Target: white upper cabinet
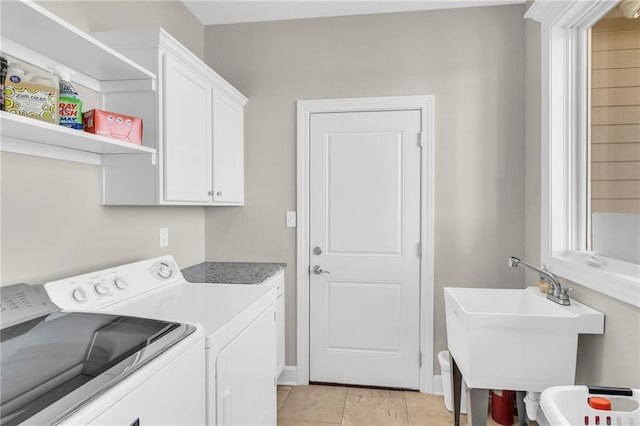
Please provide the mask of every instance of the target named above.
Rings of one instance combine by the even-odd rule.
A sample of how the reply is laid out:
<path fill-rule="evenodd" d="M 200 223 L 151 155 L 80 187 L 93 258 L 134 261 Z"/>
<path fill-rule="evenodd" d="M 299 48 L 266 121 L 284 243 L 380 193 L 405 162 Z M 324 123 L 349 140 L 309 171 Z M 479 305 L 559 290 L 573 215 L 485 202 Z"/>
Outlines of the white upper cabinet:
<path fill-rule="evenodd" d="M 244 178 L 243 173 L 238 173 L 244 169 L 244 151 L 243 146 L 244 134 L 243 107 L 220 91 L 215 90 L 213 97 L 214 101 L 213 122 L 213 162 L 214 171 L 213 175 L 214 197 L 215 202 L 243 204 L 244 200 Z"/>
<path fill-rule="evenodd" d="M 110 205 L 244 205 L 244 109 L 247 99 L 192 53 L 161 29 L 146 29 L 93 33 L 95 37 L 158 75 L 158 86 L 156 91 L 136 90 L 123 96 L 127 83 L 122 83 L 121 92 L 105 94 L 105 107 L 144 118 L 144 145 L 158 149 L 157 161 L 151 167 L 128 155 L 110 156 L 108 162 L 103 162 L 103 203 Z"/>
<path fill-rule="evenodd" d="M 211 134 L 212 122 L 211 105 L 212 107 L 210 84 L 205 79 L 171 56 L 165 54 L 164 61 L 164 120 L 164 188 L 165 200 L 173 202 L 192 201 L 209 202 L 211 198 Z"/>

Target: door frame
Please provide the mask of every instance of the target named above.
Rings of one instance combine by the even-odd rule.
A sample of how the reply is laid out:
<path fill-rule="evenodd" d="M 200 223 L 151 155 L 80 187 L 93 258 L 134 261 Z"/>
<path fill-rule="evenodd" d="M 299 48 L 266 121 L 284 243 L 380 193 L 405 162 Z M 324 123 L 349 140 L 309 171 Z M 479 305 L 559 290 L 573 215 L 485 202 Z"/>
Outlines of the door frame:
<path fill-rule="evenodd" d="M 435 97 L 431 95 L 416 96 L 374 97 L 310 100 L 297 100 L 297 236 L 296 259 L 297 321 L 297 355 L 296 378 L 297 385 L 307 385 L 309 381 L 310 352 L 309 348 L 310 298 L 309 292 L 310 276 L 309 240 L 310 130 L 310 121 L 312 113 L 390 111 L 415 110 L 421 111 L 421 123 L 423 148 L 421 152 L 421 207 L 420 222 L 422 249 L 422 256 L 420 264 L 420 347 L 422 358 L 419 375 L 420 392 L 433 393 L 434 389 L 433 365 L 434 361 L 434 201 L 434 183 L 435 177 L 434 166 L 435 120 L 434 109 Z"/>

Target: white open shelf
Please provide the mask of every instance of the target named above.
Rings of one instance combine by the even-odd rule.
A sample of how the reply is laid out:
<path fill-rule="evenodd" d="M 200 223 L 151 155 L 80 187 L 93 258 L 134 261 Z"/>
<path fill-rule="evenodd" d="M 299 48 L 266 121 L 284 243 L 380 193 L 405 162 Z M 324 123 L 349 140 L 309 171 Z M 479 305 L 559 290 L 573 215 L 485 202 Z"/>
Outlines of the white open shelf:
<path fill-rule="evenodd" d="M 2 1 L 0 5 L 1 15 L 1 32 L 3 40 L 3 49 L 9 54 L 25 60 L 29 58 L 20 58 L 20 52 L 13 52 L 13 42 L 31 51 L 49 58 L 97 81 L 130 80 L 144 80 L 155 79 L 155 75 L 111 48 L 63 20 L 42 7 L 29 0 Z M 38 66 L 42 64 L 33 64 Z"/>
<path fill-rule="evenodd" d="M 143 146 L 78 130 L 71 129 L 50 123 L 18 115 L 0 111 L 0 133 L 2 137 L 0 149 L 6 151 L 48 157 L 52 147 L 71 150 L 67 156 L 54 156 L 58 158 L 62 158 L 77 161 L 92 163 L 99 163 L 99 159 L 94 161 L 84 160 L 82 155 L 74 158 L 73 151 L 100 155 L 109 154 L 155 154 L 157 150 Z"/>
<path fill-rule="evenodd" d="M 30 0 L 0 1 L 0 47 L 6 54 L 43 69 L 60 64 L 74 71 L 71 80 L 99 93 L 113 89 L 119 90 L 136 89 L 154 90 L 156 75 L 93 37 L 77 28 Z M 67 128 L 30 118 L 0 111 L 0 151 L 11 152 L 101 165 L 103 155 L 122 154 L 147 154 L 154 163 L 156 150 L 146 147 Z M 129 86 L 119 86 L 123 82 Z"/>

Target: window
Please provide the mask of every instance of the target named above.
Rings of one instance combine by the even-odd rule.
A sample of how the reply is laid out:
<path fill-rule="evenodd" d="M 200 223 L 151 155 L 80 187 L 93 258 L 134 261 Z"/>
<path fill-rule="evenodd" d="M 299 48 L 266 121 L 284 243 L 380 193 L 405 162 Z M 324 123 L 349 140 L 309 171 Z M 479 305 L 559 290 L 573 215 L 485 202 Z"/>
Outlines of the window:
<path fill-rule="evenodd" d="M 627 5 L 634 6 L 640 10 L 640 2 L 623 2 L 594 24 L 590 29 L 589 104 L 590 145 L 588 165 L 589 187 L 586 249 L 598 255 L 640 265 L 640 18 L 633 18 L 633 8 L 625 9 Z"/>
<path fill-rule="evenodd" d="M 640 307 L 640 265 L 632 258 L 612 252 L 609 247 L 619 248 L 627 243 L 631 256 L 640 249 L 631 239 L 634 230 L 632 226 L 623 230 L 621 238 L 609 243 L 605 239 L 613 235 L 609 228 L 620 227 L 621 216 L 605 217 L 600 213 L 623 214 L 606 206 L 603 193 L 611 193 L 615 199 L 628 198 L 614 195 L 621 189 L 610 189 L 613 179 L 607 177 L 607 167 L 617 173 L 619 165 L 603 165 L 603 159 L 611 158 L 613 147 L 618 160 L 632 157 L 629 152 L 622 154 L 619 145 L 613 145 L 611 138 L 621 143 L 635 133 L 638 127 L 632 123 L 603 123 L 603 113 L 615 116 L 615 120 L 620 120 L 620 113 L 594 109 L 623 106 L 607 101 L 615 97 L 611 94 L 639 90 L 627 86 L 608 89 L 609 83 L 603 83 L 602 72 L 618 54 L 605 53 L 608 43 L 601 40 L 600 35 L 591 36 L 601 29 L 598 24 L 606 15 L 618 13 L 618 2 L 608 0 L 551 2 L 536 0 L 524 16 L 541 22 L 542 82 L 542 164 L 541 259 L 553 273 L 590 288 Z M 640 6 L 636 0 L 622 0 L 625 8 Z M 623 212 L 631 218 L 639 212 L 631 210 Z M 636 182 L 626 187 L 627 191 L 640 183 Z"/>

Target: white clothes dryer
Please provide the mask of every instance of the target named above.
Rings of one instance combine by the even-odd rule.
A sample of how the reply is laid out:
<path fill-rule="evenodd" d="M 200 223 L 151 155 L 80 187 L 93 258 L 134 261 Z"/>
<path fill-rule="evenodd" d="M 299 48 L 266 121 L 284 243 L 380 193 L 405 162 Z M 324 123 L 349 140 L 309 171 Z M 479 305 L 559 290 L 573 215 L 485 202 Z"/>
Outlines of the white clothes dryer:
<path fill-rule="evenodd" d="M 276 287 L 268 284 L 259 286 L 216 285 L 189 283 L 185 280 L 172 256 L 163 256 L 52 282 L 44 285 L 53 302 L 59 306 L 68 309 L 137 316 L 168 321 L 194 322 L 203 325 L 205 337 L 206 383 L 206 417 L 208 425 L 276 425 L 276 330 L 275 315 Z"/>

